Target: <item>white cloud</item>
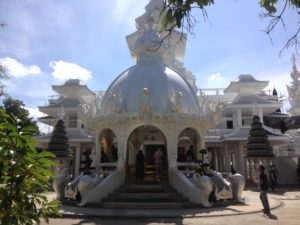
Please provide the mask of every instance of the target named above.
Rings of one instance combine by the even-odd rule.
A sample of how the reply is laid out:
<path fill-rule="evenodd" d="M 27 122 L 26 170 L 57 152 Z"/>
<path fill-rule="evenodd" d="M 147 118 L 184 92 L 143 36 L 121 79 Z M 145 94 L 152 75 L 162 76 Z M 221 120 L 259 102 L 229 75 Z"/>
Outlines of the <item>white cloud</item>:
<path fill-rule="evenodd" d="M 53 69 L 52 76 L 57 79 L 61 80 L 74 79 L 79 79 L 85 81 L 91 78 L 92 78 L 91 72 L 88 70 L 79 66 L 79 65 L 62 61 L 61 60 L 59 61 L 54 61 L 50 62 L 49 66 Z"/>
<path fill-rule="evenodd" d="M 40 112 L 38 108 L 25 107 L 29 112 L 30 117 L 33 117 L 34 120 L 38 120 L 36 119 L 45 115 L 41 112 Z M 39 122 L 37 122 L 37 124 L 39 128 L 42 133 L 46 133 L 46 134 L 52 131 L 53 129 L 54 128 L 50 126 Z"/>
<path fill-rule="evenodd" d="M 30 75 L 38 75 L 42 73 L 39 67 L 35 65 L 28 66 L 22 64 L 15 59 L 8 57 L 4 58 L 0 58 L 0 62 L 6 69 L 8 74 L 13 76 L 16 77 L 22 77 Z"/>
<path fill-rule="evenodd" d="M 36 118 L 42 117 L 44 114 L 41 112 L 40 112 L 38 108 L 25 107 L 25 110 L 26 108 L 29 112 L 31 118 L 32 117 L 36 120 L 38 119 Z"/>
<path fill-rule="evenodd" d="M 221 75 L 220 73 L 214 73 L 216 74 L 211 74 L 211 75 L 207 77 L 207 81 L 219 82 L 223 82 L 224 80 L 224 79 Z"/>

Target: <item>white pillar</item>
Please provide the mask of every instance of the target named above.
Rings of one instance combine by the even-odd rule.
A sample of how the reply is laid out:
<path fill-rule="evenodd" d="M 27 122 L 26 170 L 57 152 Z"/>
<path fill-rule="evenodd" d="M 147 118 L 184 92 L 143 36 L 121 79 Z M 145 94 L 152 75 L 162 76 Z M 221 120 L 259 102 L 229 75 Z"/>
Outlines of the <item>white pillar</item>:
<path fill-rule="evenodd" d="M 223 168 L 227 171 L 225 172 L 229 172 L 230 170 L 230 158 L 228 152 L 229 152 L 227 144 L 225 144 L 225 150 L 224 148 L 225 152 L 224 150 L 225 160 L 224 164 L 225 168 Z"/>
<path fill-rule="evenodd" d="M 214 169 L 215 171 L 219 171 L 219 163 L 218 165 L 219 162 L 217 149 L 212 150 L 214 151 L 214 159 L 215 157 L 214 162 Z"/>
<path fill-rule="evenodd" d="M 74 176 L 77 177 L 79 175 L 81 156 L 81 150 L 80 146 L 81 147 L 80 143 L 76 143 L 75 148 L 76 146 L 75 153 L 75 172 Z"/>
<path fill-rule="evenodd" d="M 117 133 L 116 135 L 118 143 L 118 158 L 117 165 L 118 169 L 124 169 L 126 165 L 126 160 L 127 142 L 128 136 L 129 136 L 126 131 L 123 130 L 123 131 Z"/>
<path fill-rule="evenodd" d="M 242 113 L 241 109 L 237 109 L 237 123 L 238 127 L 241 127 L 242 125 Z"/>
<path fill-rule="evenodd" d="M 176 170 L 177 168 L 177 139 L 175 135 L 170 135 L 170 134 L 166 137 L 167 141 L 167 148 L 168 162 L 168 166 L 170 170 Z"/>
<path fill-rule="evenodd" d="M 261 109 L 259 109 L 259 115 L 258 115 L 260 118 L 261 123 L 263 124 L 263 110 Z"/>
<path fill-rule="evenodd" d="M 101 146 L 99 142 L 99 138 L 100 132 L 97 131 L 95 134 L 95 140 L 96 144 L 95 142 L 96 154 L 96 167 L 98 166 L 101 161 Z"/>
<path fill-rule="evenodd" d="M 245 178 L 246 176 L 246 161 L 244 155 L 244 144 L 243 142 L 239 142 L 238 148 L 238 152 L 237 161 L 238 165 L 237 172 L 244 176 Z"/>

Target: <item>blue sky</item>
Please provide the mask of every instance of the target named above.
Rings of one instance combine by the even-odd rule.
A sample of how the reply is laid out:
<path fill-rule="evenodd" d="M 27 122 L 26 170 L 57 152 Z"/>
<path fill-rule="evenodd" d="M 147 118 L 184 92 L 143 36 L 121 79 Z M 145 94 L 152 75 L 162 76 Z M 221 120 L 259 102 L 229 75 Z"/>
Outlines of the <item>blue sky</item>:
<path fill-rule="evenodd" d="M 0 30 L 0 62 L 7 66 L 10 79 L 6 81 L 6 92 L 16 98 L 23 100 L 33 116 L 37 116 L 37 106 L 46 104 L 49 96 L 55 94 L 51 89 L 51 84 L 61 84 L 68 78 L 79 78 L 93 90 L 105 90 L 117 75 L 134 64 L 127 47 L 125 36 L 135 31 L 134 19 L 144 13 L 144 7 L 149 0 L 42 0 L 0 0 L 0 20 L 8 24 Z M 262 11 L 257 1 L 229 0 L 225 1 L 216 1 L 216 4 L 208 8 L 208 21 L 204 22 L 200 10 L 192 13 L 198 21 L 194 37 L 189 34 L 185 58 L 185 65 L 187 69 L 193 72 L 197 79 L 198 87 L 205 88 L 227 87 L 231 81 L 237 81 L 239 74 L 252 74 L 257 80 L 271 80 L 268 89 L 276 87 L 279 92 L 286 95 L 286 84 L 291 83 L 290 72 L 292 67 L 290 58 L 295 51 L 294 47 L 286 50 L 279 57 L 279 52 L 285 43 L 291 32 L 297 29 L 298 16 L 295 10 L 289 9 L 288 14 L 285 18 L 287 27 L 285 31 L 280 25 L 272 35 L 273 42 L 263 33 L 268 21 L 261 19 L 259 15 Z"/>

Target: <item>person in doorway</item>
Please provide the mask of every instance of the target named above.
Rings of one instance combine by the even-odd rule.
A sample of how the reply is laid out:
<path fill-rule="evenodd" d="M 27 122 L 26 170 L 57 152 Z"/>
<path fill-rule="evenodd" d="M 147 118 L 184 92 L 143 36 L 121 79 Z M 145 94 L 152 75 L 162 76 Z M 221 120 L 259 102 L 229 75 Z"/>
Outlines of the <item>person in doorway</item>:
<path fill-rule="evenodd" d="M 236 174 L 236 171 L 232 163 L 231 164 L 231 169 L 230 167 L 231 173 L 232 175 Z"/>
<path fill-rule="evenodd" d="M 195 158 L 194 148 L 191 144 L 189 147 L 189 148 L 186 153 L 186 161 L 189 162 L 194 162 Z"/>
<path fill-rule="evenodd" d="M 269 177 L 271 185 L 271 189 L 273 193 L 275 190 L 276 185 L 277 187 L 277 181 L 278 173 L 275 167 L 275 165 L 271 165 L 271 168 L 269 173 Z"/>
<path fill-rule="evenodd" d="M 178 153 L 177 160 L 179 162 L 185 162 L 186 160 L 186 156 L 184 150 L 184 148 L 183 147 L 179 147 L 178 149 Z"/>
<path fill-rule="evenodd" d="M 269 203 L 267 195 L 268 185 L 268 180 L 266 175 L 264 171 L 265 171 L 265 167 L 262 165 L 260 165 L 259 168 L 260 173 L 259 177 L 260 191 L 260 199 L 264 208 L 262 212 L 268 216 L 271 216 L 270 210 Z"/>
<path fill-rule="evenodd" d="M 161 148 L 159 148 L 155 151 L 154 156 L 154 161 L 156 168 L 156 178 L 157 182 L 160 182 L 161 177 L 161 173 L 163 160 L 163 154 Z"/>
<path fill-rule="evenodd" d="M 137 155 L 136 156 L 136 179 L 139 180 L 144 180 L 144 169 L 145 161 L 145 157 L 142 150 L 139 150 Z"/>
<path fill-rule="evenodd" d="M 101 153 L 101 162 L 108 162 L 109 161 L 107 156 L 105 152 L 102 150 Z"/>

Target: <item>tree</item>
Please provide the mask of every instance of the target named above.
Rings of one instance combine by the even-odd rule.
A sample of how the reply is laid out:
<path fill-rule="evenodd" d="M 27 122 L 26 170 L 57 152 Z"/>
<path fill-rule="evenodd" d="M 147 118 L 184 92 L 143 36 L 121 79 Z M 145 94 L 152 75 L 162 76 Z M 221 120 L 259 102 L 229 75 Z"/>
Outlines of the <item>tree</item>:
<path fill-rule="evenodd" d="M 168 35 L 171 35 L 171 31 L 176 28 L 185 29 L 192 34 L 196 22 L 195 18 L 192 16 L 191 11 L 194 8 L 198 8 L 202 11 L 204 20 L 207 19 L 206 7 L 214 4 L 214 0 L 164 0 L 164 4 L 163 11 L 164 12 L 162 24 L 165 30 L 169 31 Z M 259 0 L 260 5 L 266 12 L 262 14 L 262 17 L 267 18 L 270 20 L 268 25 L 265 31 L 266 34 L 270 36 L 273 30 L 281 23 L 284 28 L 286 26 L 283 16 L 286 12 L 288 5 L 295 9 L 295 13 L 300 14 L 296 9 L 300 7 L 300 0 Z M 296 52 L 299 47 L 300 19 L 298 22 L 299 27 L 294 33 L 288 40 L 284 46 L 281 51 L 290 47 L 295 46 Z"/>
<path fill-rule="evenodd" d="M 0 108 L 3 108 L 9 114 L 11 114 L 15 116 L 16 119 L 17 117 L 18 122 L 18 126 L 21 128 L 28 126 L 32 126 L 36 128 L 36 130 L 34 134 L 33 133 L 34 136 L 39 135 L 40 135 L 40 132 L 36 122 L 35 120 L 34 122 L 32 117 L 29 117 L 29 111 L 23 107 L 25 107 L 25 105 L 23 102 L 23 101 L 11 98 L 12 97 L 7 97 L 3 102 L 3 106 L 0 106 Z"/>
<path fill-rule="evenodd" d="M 7 112 L 2 108 L 0 111 L 0 194 L 0 224 L 4 225 L 33 224 L 35 223 L 40 224 L 40 219 L 43 218 L 48 222 L 49 215 L 58 214 L 58 201 L 48 201 L 45 195 L 41 194 L 41 190 L 45 190 L 50 184 L 48 179 L 54 177 L 49 168 L 54 165 L 51 159 L 55 156 L 53 154 L 45 151 L 38 153 L 35 147 L 35 143 L 31 136 L 36 132 L 36 128 L 33 126 L 20 127 L 17 119 L 14 115 Z"/>

